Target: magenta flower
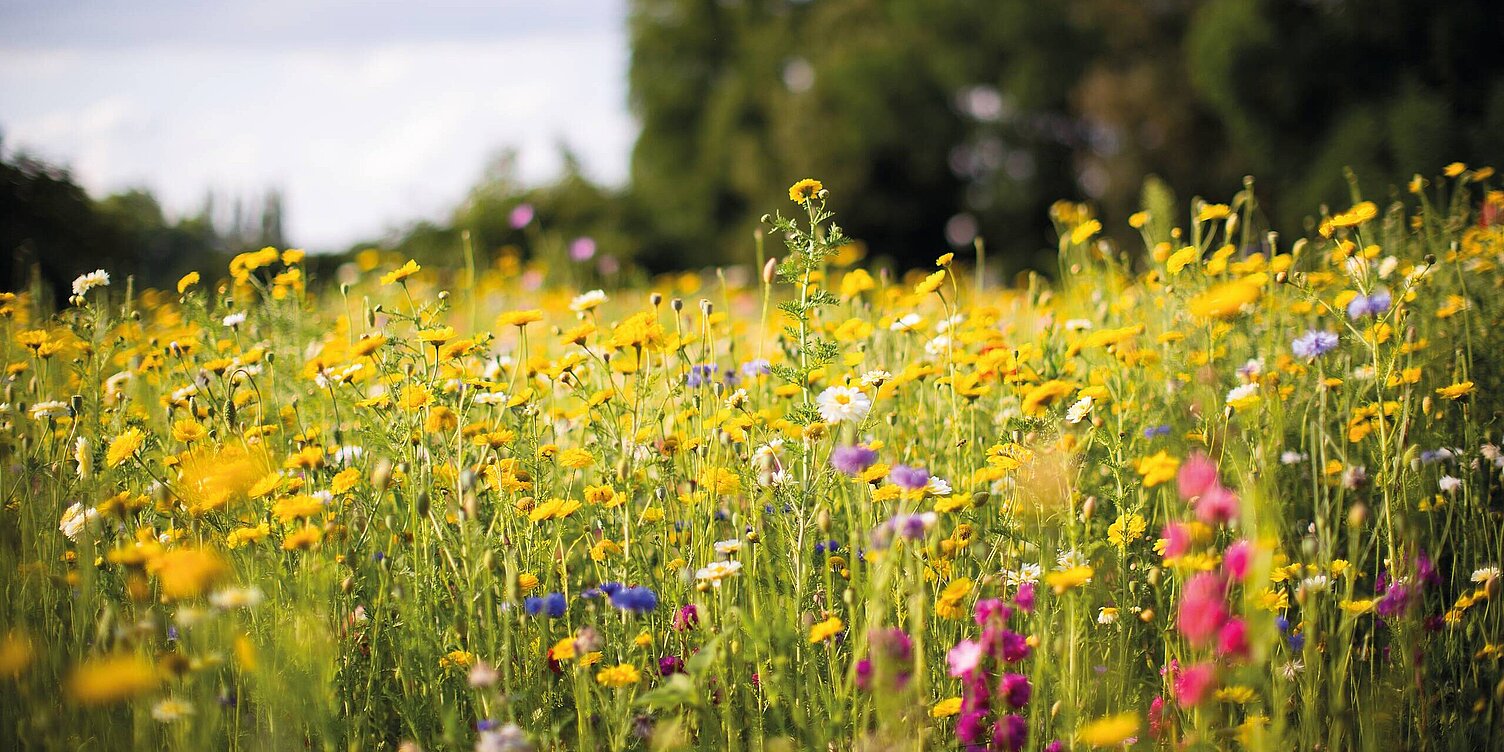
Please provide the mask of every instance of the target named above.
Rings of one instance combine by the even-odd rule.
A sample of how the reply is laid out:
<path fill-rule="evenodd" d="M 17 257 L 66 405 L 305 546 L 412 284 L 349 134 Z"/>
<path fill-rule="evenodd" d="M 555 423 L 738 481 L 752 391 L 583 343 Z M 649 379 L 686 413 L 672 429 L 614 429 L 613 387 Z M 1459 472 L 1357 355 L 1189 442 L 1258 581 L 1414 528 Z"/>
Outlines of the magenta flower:
<path fill-rule="evenodd" d="M 1239 618 L 1231 618 L 1223 624 L 1218 633 L 1217 651 L 1219 655 L 1240 660 L 1247 657 L 1249 650 L 1246 622 Z"/>
<path fill-rule="evenodd" d="M 1247 539 L 1236 541 L 1227 548 L 1224 554 L 1223 567 L 1225 572 L 1234 580 L 1243 581 L 1251 564 L 1252 552 L 1252 545 Z"/>
<path fill-rule="evenodd" d="M 1026 720 L 1014 713 L 1004 717 L 994 724 L 991 748 L 995 750 L 1004 750 L 1008 752 L 1017 752 L 1023 748 L 1027 740 L 1028 726 Z"/>
<path fill-rule="evenodd" d="M 1178 704 L 1184 707 L 1191 707 L 1200 704 L 1206 700 L 1215 683 L 1215 666 L 1210 663 L 1201 663 L 1180 670 L 1173 681 L 1174 696 Z"/>

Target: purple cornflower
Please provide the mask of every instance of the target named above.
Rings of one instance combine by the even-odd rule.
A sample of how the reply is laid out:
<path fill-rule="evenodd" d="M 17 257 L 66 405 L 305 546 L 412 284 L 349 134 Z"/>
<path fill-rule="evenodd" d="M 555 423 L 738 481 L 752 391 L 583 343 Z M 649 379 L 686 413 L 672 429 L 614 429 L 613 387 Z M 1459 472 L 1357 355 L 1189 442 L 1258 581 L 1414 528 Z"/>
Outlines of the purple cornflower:
<path fill-rule="evenodd" d="M 666 676 L 684 671 L 684 661 L 677 656 L 673 655 L 665 655 L 658 660 L 658 667 L 661 675 Z"/>
<path fill-rule="evenodd" d="M 836 447 L 832 452 L 830 462 L 834 468 L 850 476 L 856 476 L 876 462 L 877 456 L 876 452 L 862 445 Z"/>
<path fill-rule="evenodd" d="M 569 248 L 569 252 L 571 259 L 577 262 L 587 261 L 595 256 L 597 248 L 596 243 L 591 237 L 585 236 L 576 238 L 572 241 Z"/>
<path fill-rule="evenodd" d="M 1360 294 L 1349 303 L 1346 310 L 1349 318 L 1356 319 L 1368 316 L 1378 316 L 1388 311 L 1392 303 L 1391 294 L 1386 290 L 1381 289 L 1367 296 Z"/>
<path fill-rule="evenodd" d="M 709 364 L 699 364 L 692 366 L 688 375 L 686 383 L 691 388 L 698 388 L 709 384 L 713 379 L 714 375 L 719 368 L 716 364 L 711 363 Z"/>
<path fill-rule="evenodd" d="M 531 204 L 523 203 L 513 209 L 509 216 L 509 224 L 514 229 L 521 229 L 531 223 L 534 217 L 534 210 Z"/>
<path fill-rule="evenodd" d="M 890 479 L 903 490 L 913 491 L 921 489 L 927 485 L 930 475 L 925 469 L 903 465 L 895 465 L 890 472 Z"/>
<path fill-rule="evenodd" d="M 1339 336 L 1332 332 L 1312 329 L 1305 334 L 1295 339 L 1291 345 L 1292 352 L 1298 357 L 1308 360 L 1312 360 L 1336 348 L 1339 343 Z"/>
<path fill-rule="evenodd" d="M 754 378 L 757 376 L 769 373 L 771 365 L 768 360 L 759 358 L 748 361 L 742 364 L 740 368 L 742 374 L 749 378 Z"/>

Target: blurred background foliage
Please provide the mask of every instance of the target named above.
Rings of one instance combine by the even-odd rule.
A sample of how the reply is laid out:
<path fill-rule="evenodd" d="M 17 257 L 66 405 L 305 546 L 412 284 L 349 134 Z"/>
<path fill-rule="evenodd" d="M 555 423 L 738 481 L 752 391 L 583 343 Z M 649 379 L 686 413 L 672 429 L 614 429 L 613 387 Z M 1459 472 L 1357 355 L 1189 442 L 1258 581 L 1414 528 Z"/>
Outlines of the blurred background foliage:
<path fill-rule="evenodd" d="M 763 213 L 786 205 L 786 186 L 801 177 L 820 177 L 832 190 L 840 221 L 877 256 L 900 266 L 927 264 L 948 246 L 966 249 L 979 234 L 1002 269 L 1051 268 L 1049 204 L 1062 198 L 1091 201 L 1112 232 L 1141 204 L 1147 175 L 1187 196 L 1226 200 L 1253 174 L 1267 223 L 1287 233 L 1304 231 L 1310 206 L 1348 201 L 1342 167 L 1354 167 L 1368 198 L 1387 199 L 1417 170 L 1429 173 L 1454 160 L 1495 165 L 1504 154 L 1504 59 L 1494 50 L 1504 28 L 1498 0 L 1057 0 L 632 0 L 629 15 L 631 108 L 641 125 L 627 186 L 595 185 L 568 156 L 562 177 L 549 185 L 524 185 L 507 153 L 497 158 L 464 202 L 443 220 L 418 222 L 350 249 L 380 245 L 429 263 L 460 264 L 467 236 L 481 260 L 591 237 L 613 260 L 659 270 L 751 261 L 753 231 Z M 0 240 L 13 256 L 0 287 L 15 290 L 35 266 L 56 285 L 97 266 L 135 273 L 143 284 L 165 285 L 190 268 L 212 268 L 225 253 L 298 241 L 282 237 L 278 194 L 230 204 L 208 200 L 196 216 L 169 219 L 148 190 L 91 198 L 61 169 L 8 154 L 0 168 Z M 508 214 L 522 202 L 535 207 L 535 224 L 514 229 Z"/>

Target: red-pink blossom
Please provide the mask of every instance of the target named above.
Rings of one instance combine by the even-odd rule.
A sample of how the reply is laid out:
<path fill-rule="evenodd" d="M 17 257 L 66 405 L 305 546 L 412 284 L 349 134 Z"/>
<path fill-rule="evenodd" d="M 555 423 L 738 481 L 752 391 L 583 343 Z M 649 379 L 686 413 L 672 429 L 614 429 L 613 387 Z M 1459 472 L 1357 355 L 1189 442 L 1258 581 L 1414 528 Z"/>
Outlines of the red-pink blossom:
<path fill-rule="evenodd" d="M 1195 706 L 1205 701 L 1215 684 L 1215 666 L 1210 663 L 1201 663 L 1181 669 L 1174 679 L 1173 693 L 1178 704 L 1183 707 Z"/>
<path fill-rule="evenodd" d="M 1179 630 L 1194 646 L 1201 647 L 1206 645 L 1217 635 L 1218 631 L 1227 620 L 1228 615 L 1224 601 L 1225 583 L 1218 574 L 1203 572 L 1194 576 L 1186 585 L 1182 594 L 1177 623 Z"/>
<path fill-rule="evenodd" d="M 1223 565 L 1224 571 L 1232 578 L 1238 581 L 1242 581 L 1246 578 L 1251 562 L 1253 549 L 1249 540 L 1237 540 L 1227 548 L 1224 554 Z"/>

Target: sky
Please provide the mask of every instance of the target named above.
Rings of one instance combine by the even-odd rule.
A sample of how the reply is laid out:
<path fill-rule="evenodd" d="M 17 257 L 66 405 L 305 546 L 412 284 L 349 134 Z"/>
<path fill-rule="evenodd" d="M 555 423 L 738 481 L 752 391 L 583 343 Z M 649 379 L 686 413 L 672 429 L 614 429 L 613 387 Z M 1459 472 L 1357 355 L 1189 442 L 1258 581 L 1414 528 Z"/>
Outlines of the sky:
<path fill-rule="evenodd" d="M 183 0 L 0 0 L 0 135 L 7 153 L 22 150 L 69 167 L 78 181 L 96 195 L 138 185 L 151 188 L 172 214 L 192 213 L 210 188 L 223 197 L 254 197 L 273 187 L 282 190 L 289 241 L 311 250 L 338 249 L 418 218 L 441 218 L 460 201 L 494 155 L 516 148 L 523 179 L 540 182 L 558 174 L 561 143 L 576 151 L 590 177 L 612 184 L 624 182 L 636 125 L 627 109 L 625 0 L 364 0 L 264 0 L 235 3 Z"/>

